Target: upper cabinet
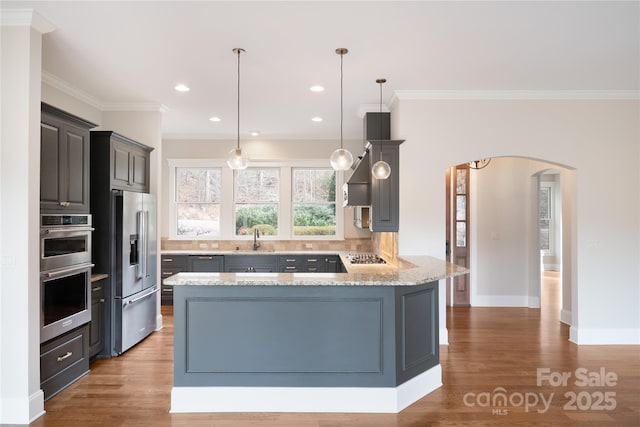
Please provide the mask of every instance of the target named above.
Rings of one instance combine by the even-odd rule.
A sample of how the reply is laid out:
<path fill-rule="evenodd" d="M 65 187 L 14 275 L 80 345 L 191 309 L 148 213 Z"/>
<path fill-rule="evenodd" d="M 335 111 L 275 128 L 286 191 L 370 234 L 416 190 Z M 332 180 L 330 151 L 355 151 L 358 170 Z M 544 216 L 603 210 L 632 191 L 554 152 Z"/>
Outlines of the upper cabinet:
<path fill-rule="evenodd" d="M 91 136 L 92 158 L 92 167 L 98 169 L 92 172 L 93 176 L 109 180 L 108 187 L 112 189 L 117 189 L 140 192 L 149 192 L 149 173 L 151 148 L 112 131 L 92 131 Z"/>
<path fill-rule="evenodd" d="M 41 212 L 46 213 L 66 212 L 71 213 L 89 213 L 90 189 L 90 129 L 96 125 L 44 103 L 41 103 L 41 136 L 40 201 Z"/>
<path fill-rule="evenodd" d="M 371 197 L 370 220 L 370 230 L 378 232 L 397 232 L 399 229 L 399 145 L 404 141 L 400 140 L 390 140 L 386 141 L 374 141 L 370 142 L 369 171 L 374 163 L 382 159 L 389 164 L 391 168 L 391 175 L 386 179 L 381 179 L 371 178 Z"/>

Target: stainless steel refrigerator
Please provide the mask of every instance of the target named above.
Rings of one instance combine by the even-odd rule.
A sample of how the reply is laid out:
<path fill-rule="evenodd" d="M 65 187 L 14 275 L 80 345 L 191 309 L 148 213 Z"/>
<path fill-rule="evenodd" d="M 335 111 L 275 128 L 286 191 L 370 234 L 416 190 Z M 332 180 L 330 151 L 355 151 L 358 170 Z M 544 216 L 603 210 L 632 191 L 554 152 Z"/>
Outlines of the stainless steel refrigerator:
<path fill-rule="evenodd" d="M 115 263 L 112 269 L 114 274 L 112 299 L 111 347 L 116 354 L 120 354 L 138 343 L 156 329 L 157 296 L 159 289 L 156 275 L 157 263 L 157 238 L 155 197 L 149 194 L 124 191 L 113 191 L 114 232 L 112 247 Z"/>

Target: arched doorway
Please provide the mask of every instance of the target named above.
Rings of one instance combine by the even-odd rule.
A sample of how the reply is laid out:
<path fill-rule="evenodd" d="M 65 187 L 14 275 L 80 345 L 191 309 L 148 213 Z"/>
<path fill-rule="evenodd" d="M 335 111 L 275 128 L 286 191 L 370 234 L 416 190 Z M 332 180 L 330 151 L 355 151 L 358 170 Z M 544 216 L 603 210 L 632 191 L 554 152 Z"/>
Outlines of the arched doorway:
<path fill-rule="evenodd" d="M 494 159 L 488 167 L 479 170 L 469 169 L 469 185 L 467 209 L 469 217 L 468 230 L 468 266 L 470 273 L 468 278 L 470 299 L 469 305 L 499 307 L 514 306 L 540 308 L 541 298 L 541 275 L 546 264 L 548 270 L 559 270 L 557 275 L 562 287 L 560 293 L 562 301 L 559 317 L 563 322 L 571 324 L 572 277 L 570 268 L 562 268 L 565 262 L 571 260 L 571 245 L 564 240 L 563 225 L 571 221 L 571 208 L 565 216 L 563 206 L 572 206 L 576 191 L 571 186 L 575 171 L 569 167 L 548 162 L 518 157 L 499 157 Z M 552 216 L 543 219 L 553 226 L 553 231 L 545 230 L 553 240 L 547 243 L 553 245 L 553 250 L 541 256 L 540 247 L 541 234 L 540 223 L 540 183 L 548 189 L 553 187 Z M 455 209 L 446 213 L 449 224 L 447 237 L 451 245 L 455 238 L 454 234 L 456 214 Z M 447 201 L 455 203 L 454 196 L 450 193 Z M 447 287 L 448 292 L 454 286 L 451 282 Z M 455 305 L 450 298 L 446 305 Z M 456 263 L 450 254 L 448 260 Z"/>

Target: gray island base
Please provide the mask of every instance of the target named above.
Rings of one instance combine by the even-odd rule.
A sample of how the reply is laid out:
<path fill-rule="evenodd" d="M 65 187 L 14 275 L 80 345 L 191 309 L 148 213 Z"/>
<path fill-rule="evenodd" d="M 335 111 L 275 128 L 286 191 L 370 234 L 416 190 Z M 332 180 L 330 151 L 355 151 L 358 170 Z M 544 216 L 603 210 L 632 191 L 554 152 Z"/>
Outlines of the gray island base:
<path fill-rule="evenodd" d="M 447 275 L 434 278 L 433 271 L 422 275 L 413 270 L 410 281 L 398 271 L 380 271 L 376 274 L 364 273 L 281 273 L 277 274 L 251 273 L 179 273 L 164 281 L 174 286 L 174 385 L 171 395 L 171 412 L 378 412 L 397 413 L 420 398 L 441 386 L 441 368 L 439 363 L 438 314 L 438 279 L 467 272 L 447 264 Z"/>

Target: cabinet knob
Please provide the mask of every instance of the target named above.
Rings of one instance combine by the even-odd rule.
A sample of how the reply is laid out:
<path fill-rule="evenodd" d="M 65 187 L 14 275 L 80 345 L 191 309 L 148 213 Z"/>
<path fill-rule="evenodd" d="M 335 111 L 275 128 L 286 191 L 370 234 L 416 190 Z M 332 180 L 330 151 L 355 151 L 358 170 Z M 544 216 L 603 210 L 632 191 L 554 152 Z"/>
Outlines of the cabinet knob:
<path fill-rule="evenodd" d="M 62 201 L 58 204 L 62 207 L 68 207 L 70 204 L 70 202 L 66 201 Z"/>

